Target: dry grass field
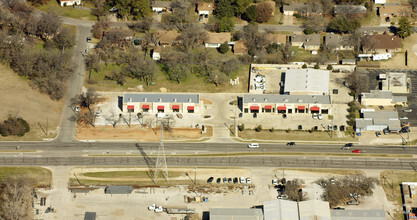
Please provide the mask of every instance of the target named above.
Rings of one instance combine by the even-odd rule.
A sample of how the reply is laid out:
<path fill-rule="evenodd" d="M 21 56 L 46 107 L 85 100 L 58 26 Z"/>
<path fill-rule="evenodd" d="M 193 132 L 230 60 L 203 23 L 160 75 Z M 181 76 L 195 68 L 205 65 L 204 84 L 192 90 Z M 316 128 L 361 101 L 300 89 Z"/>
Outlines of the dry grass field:
<path fill-rule="evenodd" d="M 11 141 L 22 140 L 26 141 L 31 140 L 41 140 L 45 138 L 52 138 L 56 136 L 57 132 L 57 128 L 59 124 L 63 101 L 53 101 L 46 95 L 41 93 L 35 89 L 32 89 L 29 85 L 29 81 L 19 76 L 15 73 L 7 66 L 0 64 L 0 93 L 2 96 L 0 99 L 0 121 L 6 120 L 9 115 L 21 117 L 27 121 L 30 125 L 31 130 L 22 137 L 13 136 L 5 137 L 0 137 L 0 141 Z M 40 123 L 45 131 L 49 135 L 45 135 L 38 123 Z"/>

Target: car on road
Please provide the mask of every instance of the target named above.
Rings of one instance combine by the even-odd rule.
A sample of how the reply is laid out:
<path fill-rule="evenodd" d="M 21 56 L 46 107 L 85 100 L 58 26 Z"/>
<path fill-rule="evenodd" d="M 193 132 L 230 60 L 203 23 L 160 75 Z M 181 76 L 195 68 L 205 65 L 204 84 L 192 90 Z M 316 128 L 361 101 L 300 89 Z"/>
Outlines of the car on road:
<path fill-rule="evenodd" d="M 354 147 L 353 143 L 347 143 L 349 144 L 345 144 L 342 148 L 342 150 L 348 150 L 352 147 Z"/>
<path fill-rule="evenodd" d="M 249 145 L 248 143 L 248 148 L 259 148 L 259 144 L 257 143 L 250 143 Z"/>
<path fill-rule="evenodd" d="M 209 179 L 208 177 L 207 183 L 212 183 L 214 179 L 214 177 L 210 177 Z"/>
<path fill-rule="evenodd" d="M 217 178 L 216 183 L 219 183 L 217 184 L 221 183 L 221 178 Z"/>
<path fill-rule="evenodd" d="M 296 145 L 295 144 L 295 142 L 288 142 L 287 145 L 292 146 Z"/>
<path fill-rule="evenodd" d="M 247 184 L 251 184 L 251 178 L 249 176 L 247 179 L 246 177 L 246 182 Z"/>
<path fill-rule="evenodd" d="M 353 153 L 362 153 L 362 150 L 358 149 L 356 149 L 351 152 Z"/>
<path fill-rule="evenodd" d="M 91 43 L 91 39 L 93 39 L 91 37 L 87 37 L 86 40 L 87 43 Z"/>

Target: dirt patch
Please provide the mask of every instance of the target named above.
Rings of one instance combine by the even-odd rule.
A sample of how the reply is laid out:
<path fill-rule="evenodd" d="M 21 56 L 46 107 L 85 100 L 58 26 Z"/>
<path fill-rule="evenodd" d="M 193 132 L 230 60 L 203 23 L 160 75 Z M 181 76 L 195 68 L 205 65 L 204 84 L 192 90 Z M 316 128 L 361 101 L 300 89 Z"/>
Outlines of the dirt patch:
<path fill-rule="evenodd" d="M 204 99 L 199 99 L 205 104 L 212 104 L 214 103 L 210 100 Z"/>
<path fill-rule="evenodd" d="M 52 101 L 47 95 L 42 94 L 38 91 L 31 88 L 28 81 L 20 77 L 9 68 L 3 65 L 0 65 L 0 92 L 3 96 L 0 100 L 0 120 L 4 120 L 9 115 L 21 117 L 29 123 L 30 127 L 30 132 L 27 133 L 22 137 L 11 136 L 7 137 L 1 137 L 0 140 L 4 141 L 25 140 L 41 140 L 44 138 L 51 138 L 56 136 L 58 126 L 63 105 L 63 100 L 59 101 Z M 45 135 L 38 123 L 40 123 L 43 128 L 48 135 Z"/>
<path fill-rule="evenodd" d="M 160 134 L 158 129 L 145 128 L 139 125 L 133 125 L 129 127 L 125 125 L 116 126 L 116 129 L 109 125 L 105 126 L 87 127 L 78 127 L 77 130 L 76 138 L 80 140 L 87 140 L 91 139 L 106 140 L 112 139 L 124 140 L 147 141 L 158 141 L 160 138 Z M 189 128 L 174 128 L 169 131 L 164 131 L 164 140 L 194 140 L 202 138 L 208 138 L 212 136 L 212 127 L 207 127 L 207 132 L 201 135 L 201 129 Z"/>

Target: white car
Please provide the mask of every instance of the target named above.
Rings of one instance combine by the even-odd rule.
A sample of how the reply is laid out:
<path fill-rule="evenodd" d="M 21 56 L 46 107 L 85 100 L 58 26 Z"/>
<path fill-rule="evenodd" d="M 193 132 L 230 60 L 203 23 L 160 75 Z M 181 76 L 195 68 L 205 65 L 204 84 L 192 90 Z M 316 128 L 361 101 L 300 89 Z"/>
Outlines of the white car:
<path fill-rule="evenodd" d="M 247 179 L 246 177 L 246 182 L 247 184 L 251 184 L 251 178 L 249 176 Z"/>
<path fill-rule="evenodd" d="M 318 118 L 317 113 L 313 113 L 312 116 L 313 119 L 317 119 Z"/>
<path fill-rule="evenodd" d="M 159 207 L 155 208 L 154 212 L 156 213 L 160 213 L 163 212 L 163 207 L 161 206 L 157 206 Z"/>
<path fill-rule="evenodd" d="M 151 210 L 151 211 L 155 210 L 156 206 L 157 205 L 153 204 L 147 208 L 149 209 L 147 210 Z"/>
<path fill-rule="evenodd" d="M 245 183 L 245 179 L 242 175 L 242 177 L 240 177 L 240 183 L 243 184 Z"/>
<path fill-rule="evenodd" d="M 321 120 L 323 119 L 322 114 L 318 114 L 318 119 Z"/>
<path fill-rule="evenodd" d="M 278 183 L 277 179 L 273 179 L 272 182 L 273 185 L 278 185 Z"/>
<path fill-rule="evenodd" d="M 259 144 L 257 143 L 250 143 L 252 144 L 248 144 L 248 148 L 259 148 Z"/>

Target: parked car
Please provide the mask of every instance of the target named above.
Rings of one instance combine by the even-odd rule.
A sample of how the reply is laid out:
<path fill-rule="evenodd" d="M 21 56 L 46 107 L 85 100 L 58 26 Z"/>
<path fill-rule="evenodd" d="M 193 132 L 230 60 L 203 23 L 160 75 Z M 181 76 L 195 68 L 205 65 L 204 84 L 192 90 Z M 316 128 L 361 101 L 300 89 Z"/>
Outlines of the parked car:
<path fill-rule="evenodd" d="M 227 183 L 227 178 L 225 176 L 223 179 L 223 183 Z"/>
<path fill-rule="evenodd" d="M 210 177 L 209 179 L 208 177 L 207 183 L 212 183 L 214 179 L 214 177 Z"/>
<path fill-rule="evenodd" d="M 80 110 L 80 107 L 79 106 L 75 106 L 75 109 L 73 109 L 77 112 L 81 111 Z"/>
<path fill-rule="evenodd" d="M 381 132 L 378 131 L 375 133 L 377 137 L 381 137 Z"/>
<path fill-rule="evenodd" d="M 85 49 L 85 53 L 88 54 L 89 53 L 89 49 L 87 49 L 89 48 Z"/>
<path fill-rule="evenodd" d="M 362 150 L 358 149 L 356 149 L 351 152 L 353 153 L 362 153 Z"/>
<path fill-rule="evenodd" d="M 278 183 L 277 179 L 273 179 L 272 182 L 273 185 L 277 185 Z"/>
<path fill-rule="evenodd" d="M 400 133 L 406 133 L 410 132 L 410 128 L 408 127 L 403 127 L 400 131 Z"/>
<path fill-rule="evenodd" d="M 250 143 L 249 145 L 248 143 L 248 148 L 259 148 L 259 144 L 257 143 Z"/>
<path fill-rule="evenodd" d="M 347 204 L 348 205 L 359 205 L 360 204 L 359 201 L 355 200 L 350 200 L 352 201 L 348 201 Z"/>
<path fill-rule="evenodd" d="M 232 178 L 228 178 L 228 183 L 232 183 Z"/>
<path fill-rule="evenodd" d="M 257 113 L 253 113 L 253 118 L 257 118 Z"/>
<path fill-rule="evenodd" d="M 239 180 L 236 176 L 233 180 L 233 183 L 236 184 L 240 181 Z"/>
<path fill-rule="evenodd" d="M 313 113 L 312 116 L 313 119 L 317 119 L 318 117 L 317 113 Z"/>
<path fill-rule="evenodd" d="M 338 127 L 337 125 L 334 125 L 333 128 L 334 131 L 337 131 Z"/>
<path fill-rule="evenodd" d="M 221 183 L 221 178 L 217 178 L 216 183 L 219 183 L 217 184 Z"/>
<path fill-rule="evenodd" d="M 389 132 L 390 131 L 386 128 L 384 129 L 383 130 L 384 135 L 387 135 Z"/>
<path fill-rule="evenodd" d="M 295 142 L 288 142 L 287 145 L 292 146 L 296 145 L 295 144 Z"/>
<path fill-rule="evenodd" d="M 91 37 L 87 37 L 86 39 L 87 43 L 91 43 L 91 39 L 93 39 Z"/>
<path fill-rule="evenodd" d="M 340 131 L 345 131 L 345 126 L 343 125 L 342 124 L 339 128 Z"/>
<path fill-rule="evenodd" d="M 286 116 L 288 115 L 284 114 L 282 115 L 283 119 L 286 119 L 288 117 Z"/>
<path fill-rule="evenodd" d="M 318 114 L 318 119 L 321 120 L 323 119 L 322 114 Z"/>
<path fill-rule="evenodd" d="M 328 125 L 328 129 L 329 131 L 333 130 L 333 126 L 332 125 Z"/>
<path fill-rule="evenodd" d="M 246 177 L 246 182 L 247 184 L 251 184 L 251 178 L 249 176 L 247 179 Z"/>

